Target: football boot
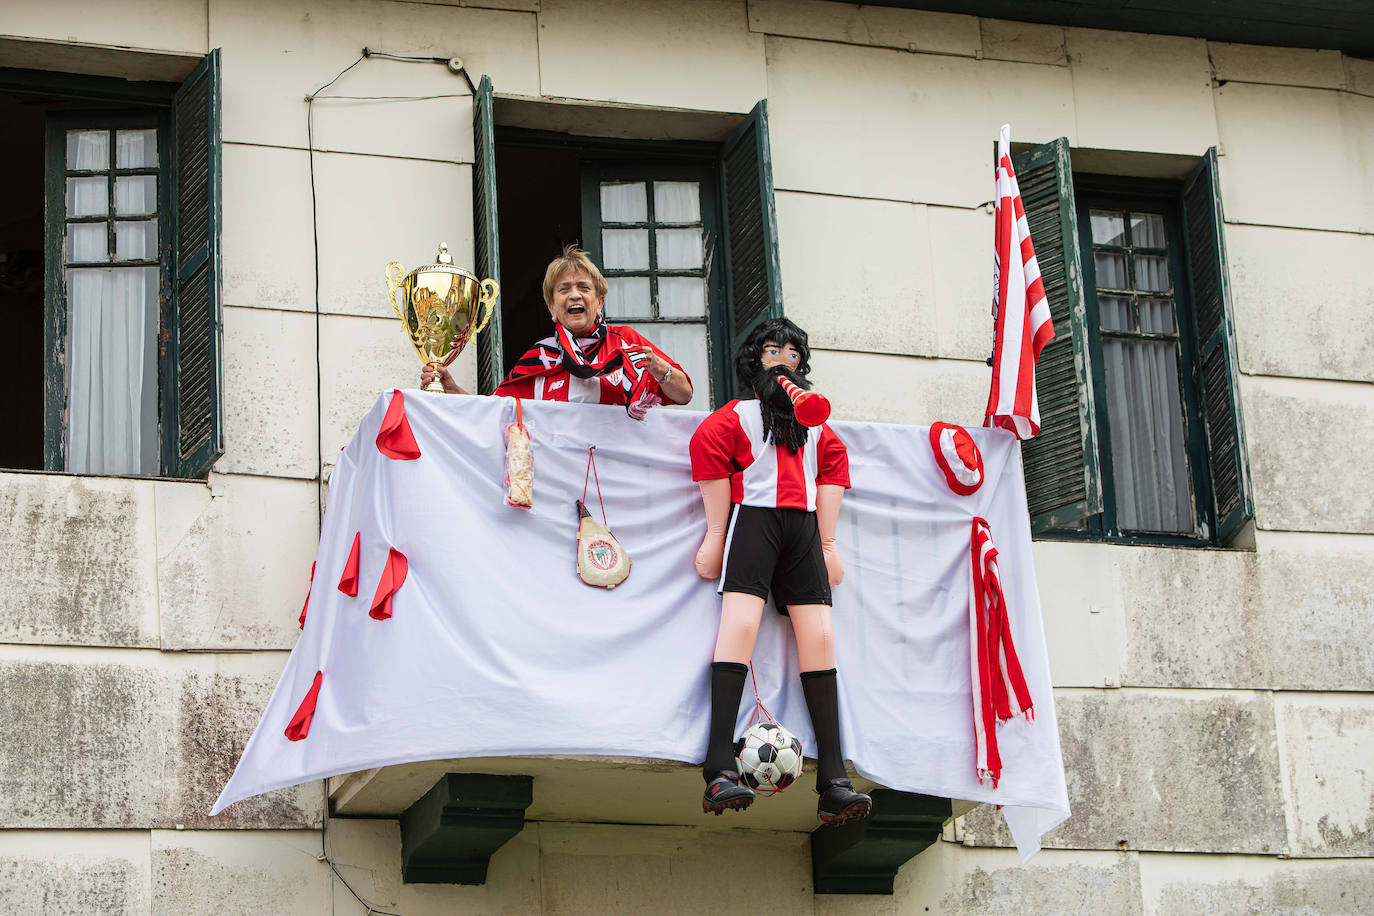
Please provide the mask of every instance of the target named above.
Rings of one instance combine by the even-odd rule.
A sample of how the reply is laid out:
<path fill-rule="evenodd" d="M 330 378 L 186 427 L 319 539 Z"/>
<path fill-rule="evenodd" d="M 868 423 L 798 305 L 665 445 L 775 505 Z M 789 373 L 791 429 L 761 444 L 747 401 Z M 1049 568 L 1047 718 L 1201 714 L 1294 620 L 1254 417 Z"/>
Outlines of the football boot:
<path fill-rule="evenodd" d="M 818 799 L 818 816 L 825 824 L 840 824 L 850 820 L 868 816 L 871 811 L 872 803 L 870 796 L 854 791 L 851 781 L 845 778 L 831 780 Z"/>
<path fill-rule="evenodd" d="M 750 806 L 755 798 L 755 793 L 749 788 L 740 784 L 738 773 L 726 771 L 719 774 L 707 784 L 703 797 L 702 806 L 704 812 L 719 816 L 725 809 L 743 810 Z"/>

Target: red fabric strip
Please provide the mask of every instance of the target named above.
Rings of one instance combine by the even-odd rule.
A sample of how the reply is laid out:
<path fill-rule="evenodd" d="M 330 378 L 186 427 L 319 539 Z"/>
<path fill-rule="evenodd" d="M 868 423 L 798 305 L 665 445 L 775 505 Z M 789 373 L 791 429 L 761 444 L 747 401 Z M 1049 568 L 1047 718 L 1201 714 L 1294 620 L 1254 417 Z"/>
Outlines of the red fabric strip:
<path fill-rule="evenodd" d="M 373 619 L 384 620 L 392 617 L 392 598 L 404 583 L 408 572 L 408 561 L 405 555 L 394 548 L 390 548 L 387 560 L 378 584 L 369 613 Z"/>
<path fill-rule="evenodd" d="M 338 585 L 339 591 L 351 597 L 356 597 L 358 593 L 359 563 L 360 553 L 360 531 L 355 536 L 344 570 Z"/>
<path fill-rule="evenodd" d="M 376 441 L 378 450 L 383 454 L 394 459 L 403 460 L 413 460 L 420 457 L 421 453 L 405 413 L 403 393 L 399 389 L 395 389 L 379 431 Z"/>
<path fill-rule="evenodd" d="M 322 680 L 322 671 L 317 670 L 310 688 L 284 732 L 285 736 L 292 741 L 304 740 L 308 735 L 315 711 Z"/>
<path fill-rule="evenodd" d="M 308 586 L 306 598 L 301 612 L 299 616 L 299 626 L 303 630 L 307 614 L 310 595 L 310 586 Z M 310 577 L 310 582 L 312 587 L 316 567 L 316 563 L 312 563 L 312 567 Z"/>

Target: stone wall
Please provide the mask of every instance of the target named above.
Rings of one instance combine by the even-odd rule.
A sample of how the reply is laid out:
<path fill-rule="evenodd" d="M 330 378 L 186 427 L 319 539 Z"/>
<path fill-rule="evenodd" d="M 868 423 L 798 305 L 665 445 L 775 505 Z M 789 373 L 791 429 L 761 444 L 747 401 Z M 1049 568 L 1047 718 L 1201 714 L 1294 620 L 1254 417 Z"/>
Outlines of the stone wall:
<path fill-rule="evenodd" d="M 0 721 L 0 907 L 9 912 L 365 912 L 352 893 L 393 912 L 707 912 L 730 906 L 742 891 L 721 876 L 748 874 L 751 893 L 777 907 L 819 913 L 1353 913 L 1374 911 L 1374 494 L 1358 483 L 1374 422 L 1374 109 L 1374 64 L 1326 51 L 1252 47 L 803 0 L 433 0 L 206 0 L 51 0 L 9 12 L 0 28 L 0 67 L 57 59 L 110 75 L 186 72 L 200 54 L 222 48 L 226 451 L 207 483 L 0 473 L 0 693 L 11 699 Z M 1022 867 L 995 812 L 980 807 L 900 872 L 894 898 L 813 897 L 805 835 L 554 823 L 532 825 L 496 855 L 484 888 L 403 886 L 395 822 L 324 820 L 318 784 L 275 793 L 206 817 L 293 645 L 317 533 L 320 473 L 382 389 L 413 382 L 418 368 L 383 299 L 382 264 L 425 256 L 437 238 L 471 260 L 471 105 L 461 78 L 438 66 L 368 59 L 335 84 L 339 95 L 433 95 L 429 100 L 315 103 L 313 183 L 304 99 L 367 47 L 407 54 L 458 56 L 508 96 L 739 113 L 768 98 L 786 310 L 812 333 L 818 381 L 841 417 L 903 423 L 978 422 L 985 397 L 991 187 L 986 154 L 1001 122 L 1023 143 L 1067 137 L 1077 152 L 1154 169 L 1218 146 L 1246 426 L 1258 517 L 1253 551 L 1037 542 L 1036 554 L 1074 818 L 1046 838 L 1047 850 Z M 319 226 L 319 310 L 315 312 L 313 227 Z M 473 386 L 471 349 L 456 374 Z"/>

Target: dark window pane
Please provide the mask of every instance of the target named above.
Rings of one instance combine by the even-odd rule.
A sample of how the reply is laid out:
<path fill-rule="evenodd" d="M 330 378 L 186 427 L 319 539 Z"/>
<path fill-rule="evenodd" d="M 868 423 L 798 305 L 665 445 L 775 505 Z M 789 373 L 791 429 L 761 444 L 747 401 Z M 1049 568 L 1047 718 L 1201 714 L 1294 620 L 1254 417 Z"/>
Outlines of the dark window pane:
<path fill-rule="evenodd" d="M 1130 320 L 1130 298 L 1108 295 L 1099 295 L 1100 322 L 1103 330 L 1133 330 Z"/>
<path fill-rule="evenodd" d="M 1135 289 L 1143 291 L 1168 292 L 1170 288 L 1170 283 L 1167 257 L 1158 255 L 1135 254 L 1134 258 L 1135 272 Z"/>
<path fill-rule="evenodd" d="M 1091 210 L 1090 214 L 1092 233 L 1092 240 L 1094 244 L 1120 246 L 1125 244 L 1124 233 L 1125 222 L 1122 213 L 1114 211 Z"/>
<path fill-rule="evenodd" d="M 1173 316 L 1174 304 L 1171 299 L 1151 298 L 1142 298 L 1139 303 L 1140 330 L 1149 333 L 1171 334 L 1175 332 L 1175 325 Z"/>
<path fill-rule="evenodd" d="M 1128 289 L 1126 274 L 1125 254 L 1094 252 L 1094 261 L 1096 273 L 1096 285 L 1098 289 Z"/>
<path fill-rule="evenodd" d="M 1131 244 L 1135 247 L 1162 248 L 1166 247 L 1164 221 L 1162 215 L 1150 213 L 1136 213 L 1131 215 Z"/>

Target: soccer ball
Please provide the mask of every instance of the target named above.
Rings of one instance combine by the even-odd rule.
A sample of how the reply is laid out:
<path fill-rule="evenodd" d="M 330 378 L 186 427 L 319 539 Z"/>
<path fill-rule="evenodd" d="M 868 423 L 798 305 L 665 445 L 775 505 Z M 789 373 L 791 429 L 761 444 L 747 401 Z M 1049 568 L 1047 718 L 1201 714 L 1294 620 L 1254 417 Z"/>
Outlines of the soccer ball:
<path fill-rule="evenodd" d="M 742 782 L 751 788 L 776 792 L 787 788 L 800 776 L 802 769 L 802 750 L 799 740 L 782 726 L 772 723 L 759 723 L 749 727 L 735 745 L 737 764 Z"/>

